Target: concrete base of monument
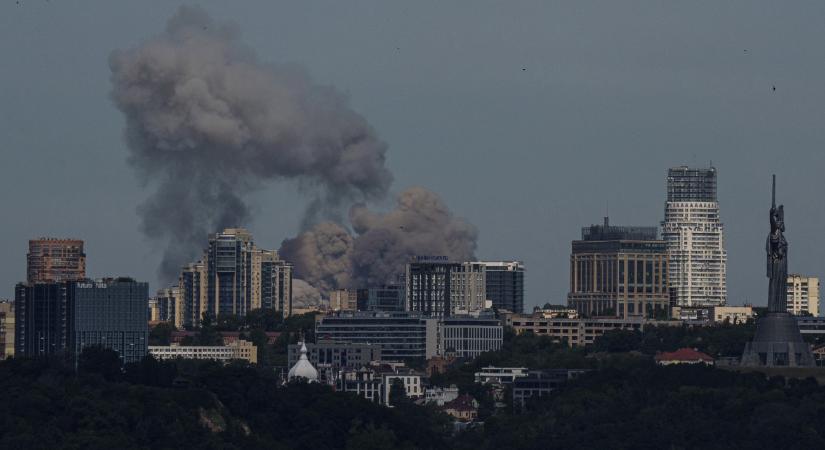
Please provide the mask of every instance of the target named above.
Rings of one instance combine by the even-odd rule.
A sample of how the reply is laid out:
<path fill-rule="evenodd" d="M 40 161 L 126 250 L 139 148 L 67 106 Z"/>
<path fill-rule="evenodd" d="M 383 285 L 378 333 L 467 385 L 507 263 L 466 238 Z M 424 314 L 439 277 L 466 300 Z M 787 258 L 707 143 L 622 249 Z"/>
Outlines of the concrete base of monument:
<path fill-rule="evenodd" d="M 803 339 L 798 327 L 796 320 L 791 314 L 783 312 L 772 312 L 757 320 L 757 330 L 753 341 L 746 344 L 741 361 L 741 366 L 746 367 L 815 367 L 815 362 L 808 345 Z"/>

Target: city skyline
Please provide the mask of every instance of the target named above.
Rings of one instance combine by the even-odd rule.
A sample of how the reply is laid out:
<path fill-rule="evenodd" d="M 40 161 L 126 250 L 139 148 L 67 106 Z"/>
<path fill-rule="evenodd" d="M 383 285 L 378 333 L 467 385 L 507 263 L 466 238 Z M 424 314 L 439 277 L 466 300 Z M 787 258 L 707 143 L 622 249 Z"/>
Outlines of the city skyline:
<path fill-rule="evenodd" d="M 373 39 L 373 25 L 353 29 L 345 42 L 334 45 L 342 30 L 308 6 L 282 5 L 276 14 L 253 14 L 241 8 L 205 2 L 204 7 L 217 19 L 235 21 L 245 41 L 267 62 L 293 61 L 305 66 L 312 77 L 348 93 L 354 109 L 365 116 L 389 145 L 388 162 L 396 177 L 393 193 L 417 184 L 436 190 L 458 217 L 465 217 L 479 229 L 478 260 L 522 259 L 527 267 L 525 308 L 546 302 L 563 303 L 567 289 L 568 247 L 583 224 L 597 223 L 607 210 L 615 223 L 654 226 L 663 220 L 666 169 L 684 164 L 719 168 L 719 197 L 728 253 L 728 304 L 766 304 L 758 249 L 764 234 L 764 182 L 777 164 L 789 220 L 788 241 L 811 243 L 795 251 L 789 270 L 820 277 L 824 269 L 814 249 L 825 246 L 819 229 L 825 218 L 817 193 L 823 189 L 820 121 L 822 94 L 815 83 L 825 71 L 814 40 L 808 39 L 814 15 L 789 10 L 782 25 L 775 25 L 771 7 L 713 6 L 717 16 L 694 30 L 691 18 L 706 17 L 706 5 L 689 5 L 679 12 L 654 8 L 639 10 L 608 5 L 578 10 L 538 5 L 513 7 L 528 34 L 498 17 L 494 5 L 479 5 L 478 22 L 502 26 L 513 35 L 498 39 L 484 28 L 468 24 L 461 34 L 451 31 L 462 13 L 447 6 L 437 18 L 414 9 L 407 14 L 429 20 L 432 37 L 424 39 L 396 12 L 377 6 L 373 14 L 399 30 L 383 43 Z M 74 237 L 85 240 L 89 275 L 123 274 L 150 281 L 152 292 L 161 287 L 155 276 L 161 250 L 138 232 L 136 208 L 151 192 L 136 184 L 122 139 L 123 121 L 107 97 L 110 87 L 106 58 L 113 49 L 132 47 L 161 28 L 176 7 L 170 4 L 148 11 L 97 4 L 76 8 L 31 3 L 3 14 L 2 48 L 21 61 L 0 76 L 2 83 L 21 87 L 3 93 L 5 151 L 9 162 L 0 173 L 0 200 L 12 212 L 0 242 L 12 257 L 0 264 L 1 297 L 11 298 L 13 284 L 26 278 L 18 263 L 28 240 L 43 236 Z M 267 249 L 296 234 L 307 199 L 288 183 L 278 182 L 252 194 L 252 205 L 262 211 L 253 222 L 244 224 Z M 303 30 L 290 22 L 296 15 L 319 23 L 314 39 L 296 40 Z M 74 43 L 40 31 L 47 22 L 56 33 L 88 28 Z M 530 19 L 541 16 L 562 36 L 582 36 L 563 43 Z M 574 14 L 591 18 L 582 34 L 563 25 Z M 662 19 L 645 23 L 660 35 L 656 42 L 645 40 L 646 31 L 633 26 L 636 20 Z M 475 155 L 474 174 L 455 173 L 467 152 Z M 88 48 L 65 65 L 66 45 Z M 33 181 L 28 173 L 50 173 L 50 182 Z M 337 11 L 353 21 L 360 5 Z M 616 42 L 604 38 L 621 25 L 624 34 Z M 27 121 L 34 116 L 51 125 L 41 130 Z M 654 67 L 631 63 L 653 54 Z M 95 7 L 95 23 L 88 23 L 83 11 Z M 455 48 L 439 48 L 447 36 L 452 37 Z M 553 65 L 558 60 L 573 62 L 564 69 Z M 615 18 L 615 24 L 598 20 L 601 15 Z M 782 67 L 804 67 L 797 74 Z M 267 210 L 267 204 L 278 204 L 277 212 Z M 475 42 L 489 42 L 479 52 Z M 458 57 L 461 69 L 448 63 Z M 32 46 L 40 52 L 19 53 Z"/>

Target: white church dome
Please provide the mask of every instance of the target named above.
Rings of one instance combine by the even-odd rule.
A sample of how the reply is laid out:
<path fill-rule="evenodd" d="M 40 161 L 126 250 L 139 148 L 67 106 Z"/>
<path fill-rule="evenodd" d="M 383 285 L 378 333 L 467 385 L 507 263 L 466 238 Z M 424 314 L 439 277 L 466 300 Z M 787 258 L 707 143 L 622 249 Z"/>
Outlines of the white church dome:
<path fill-rule="evenodd" d="M 318 382 L 318 373 L 317 371 L 310 362 L 307 357 L 307 350 L 306 346 L 302 341 L 301 346 L 301 355 L 298 361 L 288 372 L 288 379 L 291 380 L 298 378 L 303 378 L 310 382 Z"/>

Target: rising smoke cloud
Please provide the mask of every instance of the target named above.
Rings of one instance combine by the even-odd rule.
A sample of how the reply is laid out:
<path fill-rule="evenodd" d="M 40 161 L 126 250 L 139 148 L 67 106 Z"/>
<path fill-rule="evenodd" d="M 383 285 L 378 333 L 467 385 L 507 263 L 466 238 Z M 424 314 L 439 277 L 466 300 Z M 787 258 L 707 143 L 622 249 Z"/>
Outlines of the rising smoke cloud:
<path fill-rule="evenodd" d="M 125 137 L 130 151 L 130 160 L 144 183 L 158 188 L 138 209 L 143 233 L 166 246 L 159 274 L 164 283 L 174 278 L 182 265 L 196 258 L 208 234 L 224 227 L 246 225 L 252 218 L 245 196 L 269 180 L 294 179 L 311 198 L 304 221 L 305 228 L 335 213 L 351 202 L 377 200 L 385 195 L 393 179 L 385 164 L 386 147 L 363 117 L 351 110 L 345 97 L 330 87 L 314 84 L 302 69 L 292 65 L 262 64 L 251 50 L 241 43 L 235 26 L 214 22 L 201 8 L 182 6 L 168 22 L 165 31 L 135 48 L 115 51 L 109 57 L 112 86 L 111 98 L 126 117 Z M 345 284 L 344 267 L 320 267 L 316 280 L 329 279 L 331 285 Z"/>
<path fill-rule="evenodd" d="M 300 234 L 296 238 L 284 241 L 280 250 L 281 256 L 295 264 L 296 275 L 317 287 L 326 295 L 330 289 L 361 287 L 389 283 L 402 271 L 406 262 L 416 255 L 442 255 L 457 261 L 474 259 L 478 235 L 477 229 L 465 220 L 453 215 L 438 195 L 424 188 L 416 187 L 405 190 L 398 196 L 395 208 L 385 213 L 372 212 L 364 205 L 357 205 L 351 208 L 349 216 L 355 234 L 351 237 L 342 226 L 331 223 L 321 223 Z"/>

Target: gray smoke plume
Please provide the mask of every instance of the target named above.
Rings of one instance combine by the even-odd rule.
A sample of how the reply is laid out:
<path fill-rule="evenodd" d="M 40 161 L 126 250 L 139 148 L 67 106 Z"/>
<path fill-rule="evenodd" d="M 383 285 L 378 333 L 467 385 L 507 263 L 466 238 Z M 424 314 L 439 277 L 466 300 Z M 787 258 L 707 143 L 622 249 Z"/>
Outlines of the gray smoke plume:
<path fill-rule="evenodd" d="M 254 53 L 239 41 L 237 27 L 214 22 L 201 8 L 181 6 L 161 34 L 132 49 L 114 51 L 110 56 L 112 99 L 126 117 L 125 138 L 131 153 L 129 160 L 145 183 L 157 185 L 157 191 L 138 209 L 144 234 L 167 245 L 159 273 L 165 282 L 176 276 L 182 265 L 196 258 L 209 233 L 230 226 L 244 226 L 251 218 L 245 198 L 250 191 L 273 179 L 293 179 L 312 199 L 303 223 L 308 226 L 325 216 L 334 216 L 347 202 L 372 200 L 384 196 L 393 178 L 385 166 L 386 147 L 363 117 L 351 110 L 345 97 L 330 87 L 314 84 L 300 67 L 260 63 Z"/>
<path fill-rule="evenodd" d="M 292 307 L 302 309 L 321 306 L 322 302 L 322 299 L 320 291 L 303 280 L 295 278 L 292 285 Z"/>
<path fill-rule="evenodd" d="M 296 275 L 317 287 L 326 295 L 330 289 L 363 287 L 392 282 L 397 274 L 403 272 L 405 264 L 416 255 L 442 255 L 456 261 L 473 260 L 478 236 L 477 229 L 465 220 L 454 216 L 437 194 L 417 186 L 403 192 L 398 196 L 396 208 L 386 213 L 371 212 L 365 205 L 357 205 L 350 209 L 350 220 L 356 236 L 351 236 L 340 226 L 328 223 L 316 225 L 293 239 L 284 241 L 280 253 L 285 259 L 294 263 Z"/>
<path fill-rule="evenodd" d="M 349 286 L 352 272 L 352 256 L 353 238 L 346 229 L 334 223 L 324 222 L 316 225 L 292 239 L 285 240 L 282 244 L 278 254 L 286 260 L 294 264 L 294 276 L 302 279 L 319 289 L 326 295 L 331 290 Z"/>

